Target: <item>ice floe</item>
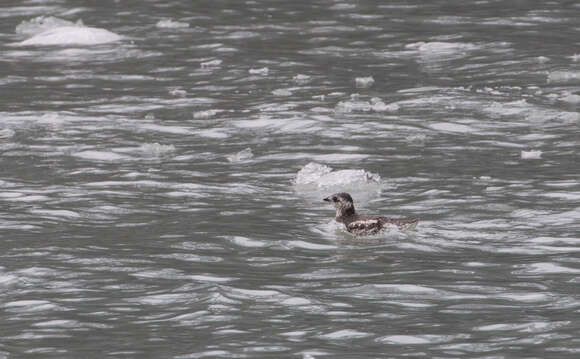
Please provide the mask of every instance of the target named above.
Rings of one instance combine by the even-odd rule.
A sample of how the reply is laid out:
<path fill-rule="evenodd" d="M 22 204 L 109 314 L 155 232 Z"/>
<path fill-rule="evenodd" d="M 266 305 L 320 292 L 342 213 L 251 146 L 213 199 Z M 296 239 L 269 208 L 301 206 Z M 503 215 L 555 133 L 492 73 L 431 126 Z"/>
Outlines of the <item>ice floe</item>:
<path fill-rule="evenodd" d="M 17 44 L 23 46 L 28 46 L 61 45 L 94 45 L 115 42 L 121 40 L 121 36 L 104 29 L 88 27 L 67 26 L 48 30 L 33 36 L 29 39 L 23 41 Z"/>
<path fill-rule="evenodd" d="M 123 38 L 119 35 L 105 29 L 85 26 L 81 20 L 73 22 L 53 17 L 38 17 L 30 20 L 21 22 L 16 28 L 16 33 L 33 36 L 28 39 L 17 43 L 18 46 L 41 46 L 64 45 L 95 45 L 116 42 Z"/>
<path fill-rule="evenodd" d="M 521 159 L 541 159 L 542 151 L 538 150 L 533 150 L 529 151 L 521 151 Z"/>
<path fill-rule="evenodd" d="M 362 189 L 369 186 L 379 190 L 381 183 L 381 178 L 378 174 L 372 173 L 362 169 L 356 169 L 334 170 L 327 165 L 311 162 L 299 170 L 294 180 L 294 185 L 301 189 L 321 189 L 331 191 L 342 191 Z"/>
<path fill-rule="evenodd" d="M 28 35 L 35 35 L 43 32 L 49 30 L 54 29 L 60 27 L 75 27 L 73 26 L 81 27 L 85 26 L 80 18 L 77 22 L 70 21 L 50 16 L 41 16 L 28 20 L 23 20 L 20 24 L 16 26 L 15 31 L 17 34 Z"/>

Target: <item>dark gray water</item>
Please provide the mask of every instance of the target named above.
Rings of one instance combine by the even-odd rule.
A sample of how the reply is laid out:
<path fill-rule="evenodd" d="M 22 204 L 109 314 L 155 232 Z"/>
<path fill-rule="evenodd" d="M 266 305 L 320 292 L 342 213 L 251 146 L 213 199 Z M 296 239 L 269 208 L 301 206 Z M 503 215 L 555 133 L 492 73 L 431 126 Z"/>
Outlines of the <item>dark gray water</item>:
<path fill-rule="evenodd" d="M 399 1 L 395 2 L 287 1 L 29 1 L 3 1 L 0 15 L 0 358 L 283 358 L 577 358 L 580 351 L 580 167 L 579 163 L 580 89 L 580 5 L 573 1 Z M 333 221 L 334 211 L 321 198 L 342 189 L 351 192 L 361 212 L 422 219 L 416 233 L 390 231 L 375 238 L 354 238 Z"/>

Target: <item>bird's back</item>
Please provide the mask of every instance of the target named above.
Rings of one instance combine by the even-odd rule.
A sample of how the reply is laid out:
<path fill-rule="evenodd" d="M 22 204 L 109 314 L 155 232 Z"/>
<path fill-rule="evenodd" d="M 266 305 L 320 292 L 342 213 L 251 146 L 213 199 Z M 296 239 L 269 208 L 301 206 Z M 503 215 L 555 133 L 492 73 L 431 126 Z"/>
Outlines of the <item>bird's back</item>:
<path fill-rule="evenodd" d="M 415 229 L 418 223 L 418 219 L 413 219 L 409 220 L 405 219 L 398 219 L 375 216 L 365 216 L 355 215 L 348 218 L 344 218 L 343 221 L 345 224 L 348 231 L 356 235 L 372 235 L 377 234 L 391 226 L 395 226 L 400 230 L 410 230 Z"/>

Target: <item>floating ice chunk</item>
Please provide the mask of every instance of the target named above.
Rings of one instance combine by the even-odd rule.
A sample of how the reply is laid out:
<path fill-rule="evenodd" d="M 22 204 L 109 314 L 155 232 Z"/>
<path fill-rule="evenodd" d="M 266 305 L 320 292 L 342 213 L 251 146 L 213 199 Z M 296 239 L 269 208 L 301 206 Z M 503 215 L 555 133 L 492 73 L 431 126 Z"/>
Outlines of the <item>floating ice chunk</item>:
<path fill-rule="evenodd" d="M 208 62 L 203 62 L 200 64 L 201 68 L 206 68 L 204 69 L 218 67 L 222 64 L 223 61 L 219 59 L 214 59 L 216 60 L 206 61 Z"/>
<path fill-rule="evenodd" d="M 66 20 L 57 18 L 52 16 L 41 16 L 28 20 L 23 20 L 20 24 L 16 26 L 15 31 L 17 34 L 30 35 L 35 35 L 54 28 L 72 26 L 84 27 L 83 21 L 79 19 L 76 23 L 71 21 Z"/>
<path fill-rule="evenodd" d="M 299 84 L 303 84 L 308 83 L 311 79 L 311 77 L 307 75 L 301 74 L 299 74 L 293 77 L 293 81 Z"/>
<path fill-rule="evenodd" d="M 179 97 L 183 97 L 187 96 L 187 91 L 182 89 L 173 89 L 168 92 L 173 96 Z"/>
<path fill-rule="evenodd" d="M 273 90 L 272 93 L 273 95 L 283 97 L 291 96 L 292 94 L 292 92 L 290 90 L 286 89 L 275 89 L 277 90 Z"/>
<path fill-rule="evenodd" d="M 579 82 L 580 80 L 580 71 L 555 71 L 549 73 L 547 79 L 548 83 L 560 83 Z"/>
<path fill-rule="evenodd" d="M 176 150 L 174 145 L 162 145 L 158 143 L 147 143 L 140 146 L 139 149 L 142 152 L 147 156 L 156 157 L 162 156 L 169 153 L 174 152 Z"/>
<path fill-rule="evenodd" d="M 239 162 L 247 160 L 252 158 L 253 157 L 253 153 L 250 147 L 245 149 L 239 152 L 226 156 L 227 160 L 231 162 Z"/>
<path fill-rule="evenodd" d="M 563 102 L 572 103 L 572 104 L 576 104 L 580 103 L 580 95 L 568 93 L 560 98 Z"/>
<path fill-rule="evenodd" d="M 335 106 L 335 112 L 350 113 L 354 111 L 359 112 L 368 112 L 372 110 L 372 105 L 368 102 L 359 100 L 355 97 L 351 97 L 351 100 L 341 101 Z"/>
<path fill-rule="evenodd" d="M 169 19 L 163 19 L 156 23 L 156 27 L 159 28 L 168 28 L 172 29 L 179 28 L 187 28 L 190 26 L 189 23 L 176 21 Z"/>
<path fill-rule="evenodd" d="M 579 62 L 580 60 L 580 54 L 575 54 L 571 56 L 570 55 L 570 59 L 574 62 Z"/>
<path fill-rule="evenodd" d="M 27 40 L 22 41 L 17 45 L 24 46 L 64 45 L 94 45 L 115 42 L 121 40 L 121 36 L 107 30 L 98 28 L 75 26 L 65 26 L 47 30 L 38 34 Z"/>
<path fill-rule="evenodd" d="M 375 97 L 370 100 L 372 110 L 376 112 L 394 112 L 399 110 L 399 105 L 395 104 L 386 104 L 380 99 L 376 97 Z"/>
<path fill-rule="evenodd" d="M 11 129 L 5 128 L 7 129 L 4 129 L 0 130 L 0 139 L 4 139 L 13 137 L 15 135 L 15 131 Z"/>
<path fill-rule="evenodd" d="M 261 75 L 265 76 L 268 75 L 269 71 L 268 67 L 262 67 L 264 68 L 254 69 L 250 69 L 249 72 L 250 74 Z"/>
<path fill-rule="evenodd" d="M 302 168 L 297 174 L 294 181 L 295 185 L 315 186 L 319 188 L 338 186 L 344 186 L 360 184 L 380 184 L 381 180 L 380 176 L 361 169 L 355 170 L 354 169 L 333 171 L 332 167 L 312 162 Z"/>
<path fill-rule="evenodd" d="M 425 134 L 413 134 L 408 136 L 404 139 L 410 144 L 415 145 L 424 145 L 427 137 L 426 136 Z"/>
<path fill-rule="evenodd" d="M 359 77 L 355 78 L 355 86 L 358 88 L 367 88 L 371 87 L 374 83 L 375 82 L 373 77 L 371 76 L 367 76 L 369 77 Z"/>
<path fill-rule="evenodd" d="M 211 110 L 197 111 L 193 113 L 193 118 L 196 119 L 208 119 L 213 117 L 217 115 L 219 112 L 218 110 L 210 109 Z"/>
<path fill-rule="evenodd" d="M 533 150 L 529 151 L 521 151 L 521 159 L 541 159 L 542 151 L 538 150 Z"/>
<path fill-rule="evenodd" d="M 546 63 L 550 60 L 548 57 L 542 56 L 538 56 L 537 58 L 536 56 L 536 61 L 541 64 Z"/>

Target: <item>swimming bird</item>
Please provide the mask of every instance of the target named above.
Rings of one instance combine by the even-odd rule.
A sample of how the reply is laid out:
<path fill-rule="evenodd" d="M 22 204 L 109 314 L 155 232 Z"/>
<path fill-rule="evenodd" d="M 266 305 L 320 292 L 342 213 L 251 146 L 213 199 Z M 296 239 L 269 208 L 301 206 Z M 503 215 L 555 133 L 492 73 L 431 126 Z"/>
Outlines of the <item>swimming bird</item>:
<path fill-rule="evenodd" d="M 344 224 L 348 232 L 352 233 L 358 236 L 375 235 L 388 228 L 394 226 L 401 230 L 405 230 L 414 229 L 417 225 L 419 219 L 396 219 L 377 216 L 366 216 L 357 214 L 354 205 L 353 200 L 350 194 L 344 192 L 340 192 L 323 199 L 325 201 L 333 203 L 336 209 L 336 221 Z"/>

